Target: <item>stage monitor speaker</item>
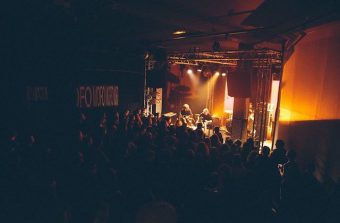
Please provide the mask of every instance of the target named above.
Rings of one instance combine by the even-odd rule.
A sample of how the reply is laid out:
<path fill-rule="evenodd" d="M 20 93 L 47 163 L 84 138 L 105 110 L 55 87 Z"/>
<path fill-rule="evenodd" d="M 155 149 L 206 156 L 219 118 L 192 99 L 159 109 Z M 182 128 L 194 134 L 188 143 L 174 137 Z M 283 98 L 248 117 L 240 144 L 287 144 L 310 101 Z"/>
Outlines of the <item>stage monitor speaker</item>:
<path fill-rule="evenodd" d="M 228 93 L 229 96 L 239 98 L 247 98 L 251 97 L 251 70 L 243 69 L 239 69 L 237 70 L 229 73 L 227 77 L 227 81 Z"/>

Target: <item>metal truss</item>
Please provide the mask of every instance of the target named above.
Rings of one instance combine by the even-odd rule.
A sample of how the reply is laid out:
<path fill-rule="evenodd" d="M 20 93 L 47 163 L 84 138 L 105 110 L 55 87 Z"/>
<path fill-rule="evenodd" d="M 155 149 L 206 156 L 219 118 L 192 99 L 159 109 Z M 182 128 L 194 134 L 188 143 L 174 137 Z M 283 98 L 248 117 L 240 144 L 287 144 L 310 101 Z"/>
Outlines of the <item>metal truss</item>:
<path fill-rule="evenodd" d="M 229 51 L 224 51 L 216 52 L 206 51 L 182 52 L 172 53 L 168 55 L 168 62 L 174 64 L 180 64 L 197 66 L 200 65 L 218 64 L 227 66 L 234 67 L 241 61 L 253 61 L 253 67 L 262 67 L 268 64 L 281 64 L 281 52 L 268 49 L 253 49 L 255 50 Z"/>

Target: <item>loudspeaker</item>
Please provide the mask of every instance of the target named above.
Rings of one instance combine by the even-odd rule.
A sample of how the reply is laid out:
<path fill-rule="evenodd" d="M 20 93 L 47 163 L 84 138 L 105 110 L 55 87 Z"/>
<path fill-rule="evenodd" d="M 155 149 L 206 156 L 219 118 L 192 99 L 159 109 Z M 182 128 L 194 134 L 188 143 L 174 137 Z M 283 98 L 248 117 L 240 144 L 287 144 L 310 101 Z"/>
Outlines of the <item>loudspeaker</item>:
<path fill-rule="evenodd" d="M 155 70 L 148 71 L 146 75 L 147 81 L 147 86 L 150 87 L 156 88 L 160 88 L 164 87 L 165 83 L 165 80 L 166 70 L 161 69 L 163 70 L 153 69 Z"/>
<path fill-rule="evenodd" d="M 241 98 L 247 98 L 251 97 L 251 70 L 243 69 L 236 69 L 238 70 L 228 73 L 227 79 L 228 91 L 228 95 L 232 97 Z"/>
<path fill-rule="evenodd" d="M 159 48 L 154 48 L 150 50 L 150 51 L 155 61 L 154 65 L 152 70 L 147 71 L 147 86 L 150 87 L 159 88 L 164 87 L 166 82 L 168 70 L 167 55 L 167 51 L 166 53 L 165 49 Z"/>

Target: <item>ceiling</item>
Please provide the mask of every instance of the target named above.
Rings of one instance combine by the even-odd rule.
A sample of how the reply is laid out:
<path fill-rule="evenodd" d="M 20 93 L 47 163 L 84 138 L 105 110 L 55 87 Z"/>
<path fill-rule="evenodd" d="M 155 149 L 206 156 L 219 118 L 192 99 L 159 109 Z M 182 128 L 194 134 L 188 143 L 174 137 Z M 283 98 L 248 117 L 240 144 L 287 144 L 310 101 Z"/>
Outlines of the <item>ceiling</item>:
<path fill-rule="evenodd" d="M 327 20 L 339 19 L 340 5 L 338 0 L 252 0 L 199 0 L 141 0 L 137 1 L 133 0 L 55 0 L 54 4 L 65 9 L 86 32 L 92 32 L 97 41 L 120 43 L 124 44 L 137 42 L 138 44 L 162 46 L 172 50 L 194 47 L 210 47 L 214 41 L 220 41 L 223 47 L 232 48 L 240 42 L 251 43 L 265 41 L 273 41 L 278 35 L 287 33 L 296 29 L 302 29 L 312 25 L 316 22 L 321 22 Z M 174 40 L 173 32 L 179 30 L 186 30 L 185 34 Z"/>
<path fill-rule="evenodd" d="M 4 29 L 1 42 L 5 48 L 11 47 L 8 52 L 16 52 L 14 56 L 24 58 L 21 62 L 27 64 L 38 63 L 40 67 L 45 63 L 49 66 L 57 59 L 67 63 L 68 59 L 77 52 L 86 53 L 88 58 L 82 58 L 80 63 L 90 63 L 94 60 L 101 64 L 106 60 L 110 63 L 112 57 L 107 55 L 116 55 L 120 64 L 125 62 L 119 59 L 119 55 L 139 55 L 143 58 L 143 53 L 150 48 L 162 48 L 168 51 L 187 51 L 193 49 L 211 50 L 213 43 L 218 41 L 222 49 L 236 49 L 240 42 L 247 44 L 259 44 L 263 47 L 276 48 L 283 39 L 296 38 L 295 32 L 300 32 L 309 27 L 332 20 L 340 19 L 340 0 L 213 0 L 117 0 L 28 0 L 6 2 L 6 7 L 2 7 L 2 16 L 0 22 Z M 178 30 L 185 30 L 186 34 L 174 37 L 173 32 Z"/>
<path fill-rule="evenodd" d="M 231 0 L 216 0 L 212 2 L 208 0 L 199 1 L 195 0 L 179 1 L 181 0 L 142 0 L 138 1 L 126 0 L 78 0 L 69 1 L 63 0 L 56 0 L 55 4 L 60 7 L 74 18 L 78 26 L 82 28 L 87 34 L 91 33 L 97 45 L 104 44 L 103 48 L 107 47 L 107 43 L 111 42 L 117 45 L 126 45 L 135 43 L 145 45 L 155 45 L 172 49 L 178 49 L 184 46 L 201 46 L 206 42 L 205 38 L 187 40 L 173 41 L 173 32 L 180 30 L 186 30 L 186 36 L 201 35 L 207 35 L 211 33 L 219 33 L 234 30 L 238 30 L 252 27 L 245 25 L 241 25 L 242 21 L 248 17 L 251 11 L 255 10 L 264 0 L 247 0 L 243 1 Z"/>
<path fill-rule="evenodd" d="M 322 16 L 333 14 L 339 14 L 339 0 L 333 0 L 247 0 L 199 0 L 137 0 L 42 0 L 35 0 L 31 1 L 23 1 L 17 4 L 13 3 L 8 12 L 21 17 L 23 22 L 38 22 L 42 20 L 54 22 L 57 27 L 61 23 L 77 28 L 90 41 L 100 47 L 100 44 L 117 45 L 131 41 L 137 41 L 144 44 L 158 43 L 164 46 L 173 46 L 168 42 L 174 37 L 172 33 L 177 30 L 186 30 L 186 37 L 204 39 L 193 43 L 198 44 L 208 37 L 218 37 L 214 34 L 228 33 L 233 31 L 267 27 L 275 28 L 295 25 L 293 21 L 304 22 Z M 239 39 L 239 35 L 233 35 L 231 39 Z"/>

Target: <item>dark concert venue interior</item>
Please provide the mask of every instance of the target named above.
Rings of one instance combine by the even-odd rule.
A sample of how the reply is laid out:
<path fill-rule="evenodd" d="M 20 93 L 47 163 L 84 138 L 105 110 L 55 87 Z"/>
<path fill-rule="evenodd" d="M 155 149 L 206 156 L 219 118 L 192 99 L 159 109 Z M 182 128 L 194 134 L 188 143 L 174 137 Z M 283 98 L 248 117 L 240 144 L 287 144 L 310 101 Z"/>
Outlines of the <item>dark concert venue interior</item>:
<path fill-rule="evenodd" d="M 209 223 L 260 222 L 265 223 L 340 222 L 340 0 L 143 0 L 10 0 L 2 3 L 0 18 L 0 96 L 1 100 L 0 133 L 0 222 L 66 223 Z"/>

